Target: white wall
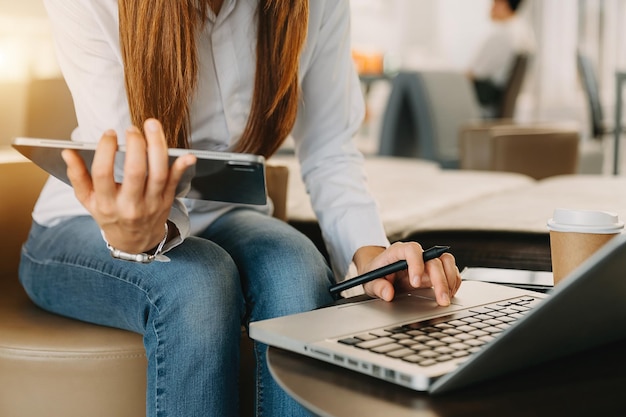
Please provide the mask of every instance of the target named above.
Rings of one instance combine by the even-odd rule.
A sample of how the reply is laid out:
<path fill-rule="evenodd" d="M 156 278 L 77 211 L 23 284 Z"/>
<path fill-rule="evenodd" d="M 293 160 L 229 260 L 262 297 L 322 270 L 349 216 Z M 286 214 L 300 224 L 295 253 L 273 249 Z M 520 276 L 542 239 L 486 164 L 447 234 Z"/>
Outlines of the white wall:
<path fill-rule="evenodd" d="M 351 0 L 353 26 L 352 37 L 355 48 L 381 50 L 388 54 L 402 67 L 440 67 L 465 68 L 472 54 L 489 28 L 490 22 L 488 18 L 490 0 Z"/>

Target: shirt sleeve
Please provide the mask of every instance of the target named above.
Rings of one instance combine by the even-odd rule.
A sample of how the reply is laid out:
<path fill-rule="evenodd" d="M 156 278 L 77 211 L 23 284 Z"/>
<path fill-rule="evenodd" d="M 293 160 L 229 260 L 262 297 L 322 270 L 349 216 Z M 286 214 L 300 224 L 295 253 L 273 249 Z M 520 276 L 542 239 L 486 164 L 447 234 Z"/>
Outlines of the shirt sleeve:
<path fill-rule="evenodd" d="M 317 0 L 309 21 L 309 49 L 302 62 L 302 98 L 293 135 L 296 153 L 301 165 L 302 178 L 319 222 L 325 242 L 330 253 L 333 270 L 338 278 L 344 277 L 357 249 L 363 246 L 373 245 L 385 247 L 389 245 L 378 210 L 378 206 L 367 187 L 362 155 L 358 150 L 353 139 L 362 122 L 364 114 L 364 100 L 359 81 L 351 57 L 349 0 L 323 2 Z"/>
<path fill-rule="evenodd" d="M 73 140 L 85 142 L 98 142 L 105 130 L 113 129 L 117 132 L 119 144 L 125 141 L 125 129 L 131 125 L 130 115 L 125 89 L 123 62 L 119 46 L 117 1 L 111 0 L 94 1 L 72 0 L 43 0 L 52 26 L 59 65 L 73 98 L 78 124 L 72 135 Z M 189 233 L 189 222 L 187 210 L 181 200 L 177 198 L 170 211 L 170 220 L 176 225 L 181 237 L 167 244 L 165 248 L 170 249 L 180 243 Z M 122 169 L 116 166 L 116 170 Z"/>

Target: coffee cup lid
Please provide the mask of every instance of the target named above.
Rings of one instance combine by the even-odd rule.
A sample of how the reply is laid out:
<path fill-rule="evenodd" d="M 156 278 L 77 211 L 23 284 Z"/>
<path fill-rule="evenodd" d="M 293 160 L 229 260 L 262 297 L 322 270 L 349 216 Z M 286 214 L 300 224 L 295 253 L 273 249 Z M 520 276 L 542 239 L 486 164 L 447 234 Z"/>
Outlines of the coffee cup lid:
<path fill-rule="evenodd" d="M 547 226 L 549 230 L 561 232 L 596 233 L 597 234 L 608 234 L 619 233 L 624 227 L 624 223 L 620 221 L 616 213 L 604 211 L 578 210 L 564 209 L 555 209 L 552 218 L 548 220 Z"/>

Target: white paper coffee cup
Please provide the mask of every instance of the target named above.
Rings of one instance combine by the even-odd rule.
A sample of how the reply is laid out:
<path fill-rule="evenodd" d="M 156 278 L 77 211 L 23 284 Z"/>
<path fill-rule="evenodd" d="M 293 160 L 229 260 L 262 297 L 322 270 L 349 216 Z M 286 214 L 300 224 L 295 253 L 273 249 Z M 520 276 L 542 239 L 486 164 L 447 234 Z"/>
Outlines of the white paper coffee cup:
<path fill-rule="evenodd" d="M 550 240 L 553 275 L 555 285 L 568 275 L 585 260 L 611 239 L 622 232 L 624 228 L 624 223 L 620 221 L 617 214 L 610 212 L 602 211 L 555 209 L 552 218 L 548 220 L 547 226 L 550 231 Z"/>

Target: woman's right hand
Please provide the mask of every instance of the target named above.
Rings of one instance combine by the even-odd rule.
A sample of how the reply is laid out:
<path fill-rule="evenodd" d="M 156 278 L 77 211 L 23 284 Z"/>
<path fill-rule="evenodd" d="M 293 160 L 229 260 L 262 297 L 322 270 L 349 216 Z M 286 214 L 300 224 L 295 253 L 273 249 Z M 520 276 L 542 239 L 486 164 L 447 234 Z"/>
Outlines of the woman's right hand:
<path fill-rule="evenodd" d="M 395 262 L 399 260 L 406 260 L 408 268 L 403 270 L 369 282 L 363 285 L 366 294 L 388 301 L 392 301 L 397 291 L 408 291 L 414 288 L 433 288 L 437 303 L 442 306 L 448 306 L 461 285 L 462 280 L 454 256 L 449 253 L 444 253 L 440 257 L 427 262 L 423 261 L 423 248 L 416 242 L 396 242 L 386 249 L 381 247 L 367 246 L 361 248 L 355 253 L 354 261 L 360 274 Z"/>
<path fill-rule="evenodd" d="M 174 200 L 177 186 L 185 170 L 197 162 L 195 156 L 191 154 L 178 157 L 170 168 L 168 162 L 167 144 L 161 124 L 156 119 L 149 119 L 144 124 L 145 138 L 137 127 L 132 127 L 126 130 L 126 151 L 122 184 L 116 183 L 114 179 L 114 162 L 117 149 L 117 135 L 112 129 L 104 133 L 96 149 L 90 173 L 82 159 L 75 150 L 63 150 L 63 157 L 68 167 L 67 172 L 77 198 L 90 213 L 103 231 L 108 242 L 114 247 L 125 252 L 134 253 L 141 253 L 153 248 L 163 239 L 164 227 Z"/>

